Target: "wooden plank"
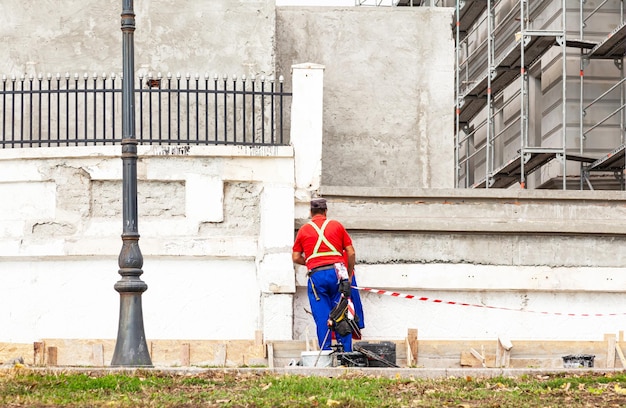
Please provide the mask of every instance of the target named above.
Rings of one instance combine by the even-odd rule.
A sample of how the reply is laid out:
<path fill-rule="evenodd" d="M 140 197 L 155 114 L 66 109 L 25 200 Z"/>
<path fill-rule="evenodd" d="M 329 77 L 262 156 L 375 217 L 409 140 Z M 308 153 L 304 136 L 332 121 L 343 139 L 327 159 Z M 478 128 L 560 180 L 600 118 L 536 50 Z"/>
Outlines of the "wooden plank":
<path fill-rule="evenodd" d="M 104 346 L 101 344 L 94 344 L 93 346 L 92 344 L 91 362 L 92 366 L 100 367 L 104 366 Z"/>
<path fill-rule="evenodd" d="M 181 346 L 180 365 L 184 367 L 186 367 L 190 366 L 190 358 L 191 354 L 190 345 L 189 343 L 183 343 Z"/>
<path fill-rule="evenodd" d="M 269 364 L 267 359 L 268 351 L 266 344 L 258 344 L 258 337 L 247 340 L 152 340 L 148 342 L 153 364 L 160 366 L 179 366 L 181 361 L 181 346 L 185 343 L 190 344 L 190 366 L 215 366 L 216 361 L 224 361 L 216 358 L 219 343 L 227 346 L 226 366 L 232 367 Z M 596 340 L 514 340 L 515 350 L 510 357 L 510 368 L 563 368 L 562 356 L 574 354 L 588 354 L 595 355 L 594 366 L 602 368 L 606 367 L 607 341 L 600 337 Z M 460 367 L 459 356 L 472 348 L 480 351 L 483 346 L 487 348 L 486 363 L 488 367 L 495 366 L 495 350 L 489 349 L 494 341 L 489 339 L 465 340 L 437 340 L 419 339 L 419 360 L 416 362 L 409 357 L 410 352 L 406 338 L 401 340 L 390 340 L 397 344 L 396 353 L 397 365 L 408 366 L 407 361 L 425 368 L 449 368 Z M 92 364 L 93 345 L 103 344 L 103 355 L 105 366 L 110 362 L 115 346 L 115 339 L 42 339 L 38 342 L 43 343 L 42 364 L 47 364 L 48 360 L 46 357 L 48 345 L 57 347 L 58 358 L 57 366 L 72 365 L 88 366 Z M 275 367 L 286 365 L 292 360 L 298 361 L 306 347 L 305 340 L 272 341 L 273 355 L 273 363 Z M 34 343 L 0 343 L 0 362 L 20 356 L 28 357 L 34 354 Z M 626 346 L 620 342 L 622 351 Z M 471 359 L 477 362 L 476 358 L 470 355 Z M 502 354 L 500 362 L 506 357 Z"/>
<path fill-rule="evenodd" d="M 480 361 L 482 366 L 485 367 L 486 367 L 486 361 L 484 355 L 484 353 L 482 354 L 477 351 L 473 348 L 472 349 L 471 347 L 470 352 L 476 359 Z"/>
<path fill-rule="evenodd" d="M 33 365 L 38 366 L 43 366 L 44 364 L 44 357 L 45 353 L 44 344 L 43 342 L 34 342 L 33 345 L 33 354 L 34 352 L 33 361 Z"/>
<path fill-rule="evenodd" d="M 484 367 L 483 365 L 483 359 L 479 358 L 470 351 L 461 352 L 460 366 L 463 367 L 479 368 L 483 367 L 491 368 L 496 367 L 496 358 L 495 354 L 487 354 L 484 358 Z M 481 355 L 476 350 L 473 351 Z"/>
<path fill-rule="evenodd" d="M 408 329 L 407 339 L 409 346 L 407 350 L 407 361 L 411 360 L 417 364 L 418 358 L 418 329 Z M 409 352 L 410 354 L 410 360 L 409 357 Z"/>
<path fill-rule="evenodd" d="M 616 343 L 616 334 L 605 334 L 604 337 L 607 343 L 606 362 L 606 368 L 614 368 L 615 366 Z"/>
<path fill-rule="evenodd" d="M 269 368 L 273 369 L 274 367 L 274 347 L 273 343 L 269 343 L 267 344 L 267 348 L 268 364 Z"/>
<path fill-rule="evenodd" d="M 510 351 L 513 346 L 508 338 L 502 337 L 498 337 L 496 348 L 496 367 L 500 368 L 505 367 L 509 367 L 510 363 Z"/>
<path fill-rule="evenodd" d="M 49 346 L 47 350 L 47 365 L 50 366 L 56 366 L 58 361 L 58 351 L 57 347 L 53 346 Z"/>
<path fill-rule="evenodd" d="M 621 364 L 623 368 L 626 368 L 626 359 L 621 349 L 620 345 L 616 343 L 615 346 L 616 351 L 619 357 Z"/>
<path fill-rule="evenodd" d="M 409 368 L 410 367 L 414 365 L 414 362 L 412 358 L 411 347 L 409 339 L 407 337 L 406 341 L 405 346 L 407 350 L 407 357 L 406 364 Z"/>
<path fill-rule="evenodd" d="M 226 344 L 223 343 L 218 345 L 215 355 L 215 365 L 218 366 L 224 367 L 226 365 L 227 357 L 227 348 Z"/>

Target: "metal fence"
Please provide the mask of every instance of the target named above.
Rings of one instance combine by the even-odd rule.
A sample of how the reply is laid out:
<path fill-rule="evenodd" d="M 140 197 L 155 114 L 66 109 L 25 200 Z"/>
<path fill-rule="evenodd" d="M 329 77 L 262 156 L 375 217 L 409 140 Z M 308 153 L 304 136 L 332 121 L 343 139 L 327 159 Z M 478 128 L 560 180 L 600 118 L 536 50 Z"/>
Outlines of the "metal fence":
<path fill-rule="evenodd" d="M 252 146 L 285 145 L 289 143 L 285 135 L 285 113 L 291 93 L 285 91 L 282 76 L 276 81 L 272 78 L 261 77 L 213 76 L 159 74 L 140 76 L 135 93 L 135 107 L 136 111 L 135 138 L 142 144 L 248 145 Z M 122 139 L 121 126 L 121 76 L 114 74 L 54 75 L 18 78 L 3 76 L 0 94 L 0 145 L 5 148 L 100 145 L 120 143 Z"/>

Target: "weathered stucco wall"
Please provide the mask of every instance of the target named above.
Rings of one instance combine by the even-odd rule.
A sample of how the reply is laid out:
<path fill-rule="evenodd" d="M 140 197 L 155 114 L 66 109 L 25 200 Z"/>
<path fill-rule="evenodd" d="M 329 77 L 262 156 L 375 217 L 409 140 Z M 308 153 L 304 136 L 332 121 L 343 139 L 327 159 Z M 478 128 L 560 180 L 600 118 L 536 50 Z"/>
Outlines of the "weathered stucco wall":
<path fill-rule="evenodd" d="M 144 280 L 150 288 L 144 295 L 146 336 L 150 338 L 175 339 L 255 339 L 257 330 L 269 339 L 292 339 L 292 296 L 294 284 L 291 250 L 294 214 L 293 153 L 291 148 L 207 147 L 172 148 L 165 146 L 140 146 L 138 168 L 139 243 L 144 259 Z M 116 337 L 119 296 L 112 286 L 119 279 L 117 259 L 122 246 L 121 235 L 122 166 L 120 146 L 99 147 L 23 149 L 5 149 L 0 152 L 0 195 L 11 198 L 0 201 L 0 280 L 3 290 L 0 326 L 8 328 L 0 333 L 0 342 L 32 342 L 42 338 L 112 338 Z"/>
<path fill-rule="evenodd" d="M 233 75 L 272 75 L 274 68 L 275 5 L 273 0 L 192 1 L 183 3 L 172 0 L 146 0 L 134 2 L 136 18 L 135 45 L 135 67 L 138 74 L 177 73 Z M 79 2 L 30 0 L 19 2 L 0 2 L 0 36 L 3 40 L 0 45 L 0 75 L 63 73 L 119 73 L 122 67 L 122 37 L 120 26 L 122 3 L 118 0 L 83 0 Z"/>
<path fill-rule="evenodd" d="M 454 46 L 451 28 L 453 9 L 424 7 L 380 8 L 361 7 L 347 8 L 320 7 L 316 8 L 278 7 L 276 21 L 277 73 L 286 76 L 292 64 L 313 62 L 325 65 L 324 104 L 323 185 L 383 186 L 421 188 L 454 188 L 454 150 L 453 139 L 454 117 Z"/>

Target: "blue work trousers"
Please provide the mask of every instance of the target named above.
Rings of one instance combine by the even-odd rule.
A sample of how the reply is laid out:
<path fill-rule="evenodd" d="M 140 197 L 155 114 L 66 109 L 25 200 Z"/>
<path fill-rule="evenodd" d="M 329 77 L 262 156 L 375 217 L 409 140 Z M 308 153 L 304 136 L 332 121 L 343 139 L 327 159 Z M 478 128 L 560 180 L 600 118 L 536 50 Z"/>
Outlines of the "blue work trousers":
<path fill-rule="evenodd" d="M 308 296 L 313 316 L 316 326 L 317 335 L 319 347 L 323 350 L 331 350 L 331 341 L 332 337 L 328 325 L 329 316 L 331 311 L 339 301 L 341 297 L 338 280 L 334 268 L 328 268 L 330 269 L 318 271 L 310 275 L 308 281 Z M 337 341 L 342 345 L 345 352 L 352 352 L 352 333 L 342 337 L 335 333 Z"/>

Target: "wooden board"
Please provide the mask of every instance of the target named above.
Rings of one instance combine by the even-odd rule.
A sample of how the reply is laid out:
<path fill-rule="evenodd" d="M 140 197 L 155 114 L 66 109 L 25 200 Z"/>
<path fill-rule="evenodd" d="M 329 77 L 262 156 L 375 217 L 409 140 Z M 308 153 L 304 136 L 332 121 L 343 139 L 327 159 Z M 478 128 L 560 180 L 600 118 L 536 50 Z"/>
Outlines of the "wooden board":
<path fill-rule="evenodd" d="M 221 340 L 148 340 L 153 364 L 157 366 L 241 367 L 246 366 L 269 366 L 267 345 L 260 341 L 260 335 L 253 339 L 225 341 Z M 115 346 L 115 339 L 103 339 L 75 340 L 69 339 L 44 339 L 30 344 L 0 343 L 0 362 L 22 357 L 27 365 L 41 365 L 49 362 L 48 347 L 57 347 L 56 363 L 60 366 L 109 366 Z M 611 343 L 616 336 L 599 337 L 599 341 L 575 341 L 511 340 L 515 346 L 510 350 L 509 368 L 563 368 L 562 357 L 567 355 L 586 354 L 595 355 L 594 368 L 606 368 L 611 355 L 608 343 L 614 344 L 612 356 L 621 360 L 618 341 Z M 469 353 L 472 348 L 485 356 L 485 363 L 489 368 L 494 366 L 498 339 L 484 340 L 416 340 L 419 350 L 416 361 L 411 360 L 411 367 L 439 368 L 482 367 L 481 362 Z M 306 345 L 304 340 L 288 341 L 271 341 L 274 367 L 286 367 L 292 360 L 299 361 Z M 401 367 L 406 367 L 408 354 L 413 350 L 408 337 L 402 340 L 392 340 L 396 345 L 396 364 Z M 384 339 L 364 339 L 364 341 L 384 341 Z"/>

